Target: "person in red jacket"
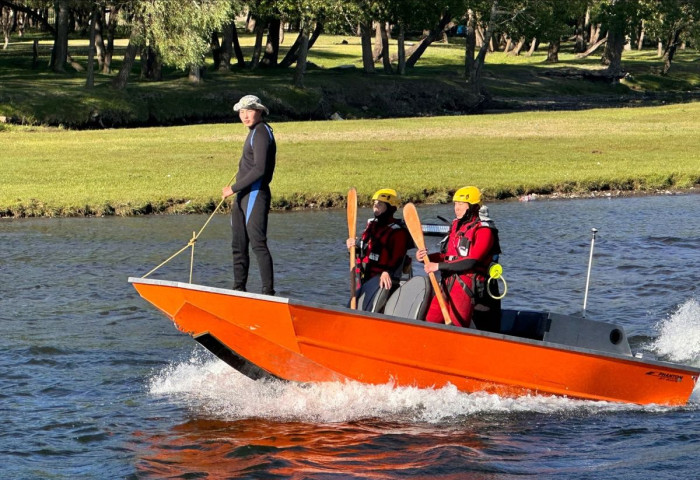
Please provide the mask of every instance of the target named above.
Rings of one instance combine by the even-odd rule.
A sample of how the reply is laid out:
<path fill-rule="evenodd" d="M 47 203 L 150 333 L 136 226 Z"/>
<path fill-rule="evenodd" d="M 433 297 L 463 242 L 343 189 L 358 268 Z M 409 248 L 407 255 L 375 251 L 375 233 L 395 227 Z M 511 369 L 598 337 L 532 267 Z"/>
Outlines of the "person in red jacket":
<path fill-rule="evenodd" d="M 448 236 L 443 244 L 441 252 L 428 255 L 426 249 L 417 250 L 416 257 L 421 263 L 427 254 L 429 261 L 424 267 L 426 272 L 441 272 L 441 288 L 445 293 L 448 310 L 453 324 L 464 327 L 474 326 L 479 329 L 498 332 L 500 328 L 500 301 L 488 294 L 498 297 L 498 287 L 496 281 L 487 282 L 489 268 L 500 253 L 498 232 L 488 215 L 486 207 L 481 207 L 481 193 L 477 187 L 467 186 L 458 190 L 453 196 L 455 217 Z M 427 322 L 445 323 L 437 298 L 433 298 L 426 317 Z"/>
<path fill-rule="evenodd" d="M 383 288 L 390 290 L 398 288 L 407 251 L 411 244 L 409 233 L 401 220 L 393 217 L 400 203 L 398 195 L 394 189 L 379 189 L 373 196 L 373 218 L 369 219 L 366 227 L 359 240 L 355 238 L 348 238 L 346 244 L 349 250 L 355 244 L 358 248 L 358 256 L 357 261 L 360 286 L 375 276 L 380 276 L 379 285 Z"/>

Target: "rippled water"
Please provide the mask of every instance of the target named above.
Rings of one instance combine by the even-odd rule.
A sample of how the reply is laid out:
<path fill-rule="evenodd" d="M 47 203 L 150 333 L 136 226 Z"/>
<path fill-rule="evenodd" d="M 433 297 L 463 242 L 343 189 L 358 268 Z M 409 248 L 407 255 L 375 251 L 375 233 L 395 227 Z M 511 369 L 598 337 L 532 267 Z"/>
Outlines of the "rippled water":
<path fill-rule="evenodd" d="M 198 216 L 169 217 L 0 220 L 0 470 L 4 479 L 137 478 L 291 478 L 302 479 L 373 478 L 509 479 L 519 477 L 582 479 L 696 478 L 700 447 L 700 395 L 697 389 L 687 407 L 635 406 L 542 397 L 511 399 L 483 394 L 463 394 L 450 387 L 436 391 L 351 384 L 305 385 L 250 381 L 209 354 L 138 296 L 125 279 L 144 274 L 182 247 L 207 218 Z M 606 318 L 624 325 L 636 349 L 649 350 L 664 358 L 700 367 L 700 310 L 697 288 L 700 278 L 700 195 L 490 204 L 490 210 L 500 229 L 508 291 L 504 307 L 543 308 L 563 313 L 581 311 L 592 228 L 598 229 L 587 313 L 590 318 Z M 347 302 L 346 222 L 343 211 L 272 214 L 270 235 L 279 295 L 337 304 Z M 217 215 L 196 245 L 193 282 L 220 287 L 231 286 L 228 218 Z M 185 281 L 189 274 L 189 255 L 184 253 L 154 273 L 153 277 Z M 450 205 L 418 208 L 424 221 L 437 221 L 436 216 L 451 217 Z M 258 274 L 253 266 L 250 288 L 259 289 Z"/>

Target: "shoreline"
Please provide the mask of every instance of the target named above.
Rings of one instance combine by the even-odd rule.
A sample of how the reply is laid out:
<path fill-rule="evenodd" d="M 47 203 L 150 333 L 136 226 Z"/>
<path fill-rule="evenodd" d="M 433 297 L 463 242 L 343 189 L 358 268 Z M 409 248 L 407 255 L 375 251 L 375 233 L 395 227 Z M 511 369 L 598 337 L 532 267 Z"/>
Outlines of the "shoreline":
<path fill-rule="evenodd" d="M 18 215 L 8 208 L 0 210 L 0 220 L 10 220 L 34 218 L 81 218 L 130 217 L 164 215 L 183 215 L 212 214 L 215 206 L 211 203 L 204 205 L 191 205 L 187 202 L 174 202 L 170 203 L 158 202 L 155 208 L 153 204 L 148 204 L 130 211 L 122 211 L 118 209 L 110 208 L 108 212 L 98 212 L 89 210 L 85 207 L 77 208 L 65 207 L 62 214 L 55 211 L 23 211 Z M 505 198 L 496 198 L 485 196 L 483 203 L 488 204 L 512 202 L 522 202 L 589 199 L 606 198 L 620 198 L 654 196 L 700 195 L 700 184 L 687 188 L 677 188 L 646 190 L 595 190 L 584 192 L 556 192 L 544 194 L 536 193 L 531 193 Z M 280 213 L 294 211 L 332 210 L 345 208 L 344 197 L 340 195 L 334 195 L 335 200 L 321 205 L 312 202 L 302 206 L 271 207 L 271 213 Z M 424 201 L 412 199 L 408 199 L 404 204 L 411 201 L 417 205 L 438 205 L 452 203 L 448 201 Z M 219 214 L 227 214 L 231 211 L 228 207 L 219 209 Z M 363 204 L 357 204 L 362 208 L 370 206 Z"/>

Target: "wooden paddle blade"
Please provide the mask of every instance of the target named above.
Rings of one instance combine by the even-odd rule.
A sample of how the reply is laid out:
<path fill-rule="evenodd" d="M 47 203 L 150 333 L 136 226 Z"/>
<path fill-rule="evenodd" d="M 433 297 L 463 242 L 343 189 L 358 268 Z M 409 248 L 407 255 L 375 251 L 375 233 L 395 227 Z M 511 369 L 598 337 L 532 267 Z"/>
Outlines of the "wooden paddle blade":
<path fill-rule="evenodd" d="M 425 243 L 421 223 L 415 205 L 410 202 L 403 207 L 403 213 L 404 221 L 415 244 L 418 249 L 425 249 Z M 445 324 L 450 325 L 452 323 L 442 291 L 433 272 L 428 275 L 439 304 Z M 425 264 L 430 263 L 427 254 L 423 260 Z"/>
<path fill-rule="evenodd" d="M 347 217 L 349 237 L 352 238 L 356 236 L 357 209 L 357 194 L 355 188 L 351 188 L 348 193 L 347 198 Z"/>
<path fill-rule="evenodd" d="M 354 239 L 356 236 L 357 210 L 357 194 L 355 188 L 351 188 L 348 193 L 347 200 L 347 211 L 348 233 L 348 237 Z M 356 249 L 354 245 L 350 249 L 350 286 L 351 294 L 350 307 L 356 310 Z"/>
<path fill-rule="evenodd" d="M 418 249 L 425 249 L 425 243 L 421 223 L 415 205 L 409 202 L 403 208 L 403 215 L 404 221 L 415 244 Z"/>

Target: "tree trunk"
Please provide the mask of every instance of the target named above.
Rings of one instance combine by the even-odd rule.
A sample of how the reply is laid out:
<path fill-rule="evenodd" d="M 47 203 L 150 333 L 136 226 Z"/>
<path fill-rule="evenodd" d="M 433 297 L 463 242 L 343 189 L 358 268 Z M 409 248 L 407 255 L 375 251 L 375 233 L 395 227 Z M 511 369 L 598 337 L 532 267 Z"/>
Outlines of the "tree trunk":
<path fill-rule="evenodd" d="M 682 32 L 681 29 L 676 29 L 669 34 L 669 39 L 668 44 L 663 56 L 663 64 L 662 74 L 667 75 L 670 70 L 672 62 L 676 52 L 680 36 Z"/>
<path fill-rule="evenodd" d="M 157 50 L 150 46 L 143 45 L 141 52 L 141 73 L 140 78 L 156 81 L 162 81 L 162 62 Z"/>
<path fill-rule="evenodd" d="M 240 42 L 237 34 L 237 30 L 234 23 L 232 21 L 232 31 L 231 29 L 233 43 L 233 47 L 234 51 L 237 61 L 238 67 L 245 68 L 245 61 L 240 44 Z"/>
<path fill-rule="evenodd" d="M 372 36 L 371 21 L 365 21 L 360 23 L 361 35 L 362 54 L 363 66 L 363 71 L 366 73 L 375 73 L 372 48 Z"/>
<path fill-rule="evenodd" d="M 11 30 L 12 30 L 16 15 L 14 10 L 9 7 L 2 6 L 0 9 L 0 22 L 2 25 L 3 34 L 4 38 L 3 50 L 6 50 L 9 44 Z"/>
<path fill-rule="evenodd" d="M 398 27 L 399 27 L 397 42 L 398 64 L 398 75 L 405 75 L 406 64 L 405 45 L 405 31 L 403 23 L 399 23 Z"/>
<path fill-rule="evenodd" d="M 524 36 L 521 36 L 518 42 L 514 47 L 508 54 L 514 56 L 519 56 L 524 46 L 526 40 Z"/>
<path fill-rule="evenodd" d="M 601 24 L 591 24 L 590 29 L 590 35 L 589 42 L 593 44 L 597 43 L 599 41 L 601 30 Z"/>
<path fill-rule="evenodd" d="M 121 67 L 117 75 L 112 82 L 112 86 L 114 89 L 121 90 L 125 88 L 128 82 L 128 79 L 135 60 L 139 45 L 137 43 L 139 35 L 139 29 L 136 25 L 132 25 L 132 29 Z"/>
<path fill-rule="evenodd" d="M 195 84 L 200 84 L 202 81 L 202 67 L 198 65 L 192 65 L 189 70 L 188 79 L 189 82 Z"/>
<path fill-rule="evenodd" d="M 662 57 L 664 50 L 663 46 L 663 42 L 659 40 L 657 43 L 657 57 Z"/>
<path fill-rule="evenodd" d="M 98 14 L 95 23 L 94 27 L 95 41 L 95 53 L 97 57 L 99 70 L 102 71 L 104 67 L 105 55 L 105 48 L 104 39 L 102 35 L 102 32 L 104 20 L 104 8 L 100 7 L 98 10 Z"/>
<path fill-rule="evenodd" d="M 560 48 L 560 44 L 561 42 L 559 38 L 558 40 L 549 42 L 546 63 L 558 63 L 558 55 Z"/>
<path fill-rule="evenodd" d="M 258 66 L 262 52 L 262 42 L 264 31 L 264 26 L 262 21 L 256 20 L 255 31 L 256 37 L 250 67 L 252 69 L 254 69 Z"/>
<path fill-rule="evenodd" d="M 481 95 L 483 89 L 482 82 L 482 71 L 485 61 L 485 59 L 496 22 L 498 11 L 498 0 L 493 0 L 491 8 L 491 13 L 489 22 L 484 35 L 484 42 L 477 55 L 473 67 L 470 72 L 470 76 L 468 81 L 468 85 L 472 93 L 479 96 Z"/>
<path fill-rule="evenodd" d="M 476 42 L 477 35 L 476 34 L 476 21 L 474 12 L 470 9 L 467 13 L 467 20 L 465 38 L 465 64 L 464 75 L 468 82 L 470 81 L 472 73 L 474 69 Z"/>
<path fill-rule="evenodd" d="M 612 77 L 622 77 L 622 72 L 621 59 L 626 40 L 624 33 L 620 31 L 610 30 L 608 34 L 608 39 L 602 59 L 602 64 L 608 66 L 607 70 L 607 74 Z"/>
<path fill-rule="evenodd" d="M 278 63 L 280 40 L 280 28 L 281 22 L 279 18 L 275 18 L 270 23 L 268 29 L 268 34 L 264 56 L 262 60 L 262 64 L 267 67 L 276 67 Z M 308 44 L 308 37 L 307 42 Z"/>
<path fill-rule="evenodd" d="M 102 71 L 103 73 L 107 74 L 111 72 L 111 62 L 114 50 L 114 39 L 117 23 L 117 19 L 119 8 L 112 3 L 107 23 L 107 42 L 105 50 L 105 56 Z"/>
<path fill-rule="evenodd" d="M 475 30 L 476 39 L 475 46 L 480 49 L 481 47 L 484 43 L 484 30 L 482 26 L 480 25 L 476 25 Z"/>
<path fill-rule="evenodd" d="M 429 32 L 427 36 L 422 39 L 409 53 L 409 57 L 407 61 L 407 67 L 413 67 L 417 62 L 428 47 L 432 43 L 439 38 L 441 38 L 442 34 L 449 25 L 451 25 L 451 21 L 452 17 L 450 13 L 444 13 L 437 26 Z"/>
<path fill-rule="evenodd" d="M 505 35 L 505 41 L 504 52 L 507 56 L 508 55 L 512 47 L 512 39 L 509 35 Z"/>
<path fill-rule="evenodd" d="M 68 52 L 68 43 L 69 15 L 70 11 L 67 0 L 60 0 L 56 2 L 56 30 L 53 48 L 51 58 L 51 69 L 57 73 L 64 73 Z"/>
<path fill-rule="evenodd" d="M 255 31 L 256 25 L 256 21 L 255 17 L 253 17 L 249 9 L 247 16 L 246 25 L 246 27 L 245 27 L 248 32 L 252 33 Z"/>
<path fill-rule="evenodd" d="M 94 61 L 96 46 L 96 35 L 98 18 L 101 16 L 101 6 L 94 6 L 90 23 L 90 30 L 89 43 L 88 58 L 86 88 L 90 89 L 94 87 Z"/>
<path fill-rule="evenodd" d="M 285 57 L 279 65 L 280 68 L 287 68 L 298 61 L 298 54 L 302 39 L 301 37 L 302 29 L 299 29 L 299 34 L 295 41 L 295 42 L 285 56 Z M 323 22 L 317 19 L 314 30 L 308 42 L 308 49 L 311 49 L 320 35 L 323 31 Z"/>
<path fill-rule="evenodd" d="M 232 31 L 235 27 L 232 22 L 223 26 L 222 33 L 222 43 L 220 53 L 219 61 L 216 67 L 219 71 L 230 71 L 231 60 L 233 52 L 232 44 L 233 42 L 233 33 Z"/>
<path fill-rule="evenodd" d="M 222 52 L 222 48 L 221 44 L 219 40 L 219 32 L 213 31 L 210 38 L 210 49 L 212 53 L 212 58 L 215 68 L 218 68 L 221 62 Z"/>
<path fill-rule="evenodd" d="M 577 24 L 575 30 L 575 34 L 574 53 L 580 53 L 585 51 L 587 47 L 586 36 L 587 25 L 588 19 L 588 9 L 585 17 L 578 17 Z"/>
<path fill-rule="evenodd" d="M 527 57 L 531 57 L 537 49 L 539 44 L 539 43 L 536 37 L 533 37 L 531 41 L 529 49 L 527 55 Z"/>
<path fill-rule="evenodd" d="M 640 51 L 642 50 L 644 40 L 645 36 L 646 24 L 644 19 L 642 19 L 641 24 L 639 35 L 637 43 L 637 50 Z"/>
<path fill-rule="evenodd" d="M 307 57 L 309 45 L 308 27 L 305 23 L 300 32 L 301 37 L 294 78 L 294 86 L 298 88 L 302 88 L 304 87 L 303 83 L 307 60 Z"/>
<path fill-rule="evenodd" d="M 607 36 L 600 40 L 599 40 L 592 45 L 584 52 L 580 54 L 576 55 L 576 58 L 584 58 L 588 56 L 597 50 L 602 44 L 607 42 L 608 38 Z"/>
<path fill-rule="evenodd" d="M 381 39 L 382 49 L 382 54 L 383 68 L 384 72 L 389 74 L 393 73 L 393 69 L 392 69 L 389 51 L 389 41 L 388 34 L 385 22 L 379 22 L 379 27 Z"/>
<path fill-rule="evenodd" d="M 381 33 L 381 22 L 375 21 L 373 23 L 373 28 L 375 32 L 374 39 L 373 56 L 373 60 L 376 64 L 383 55 L 383 45 Z"/>

